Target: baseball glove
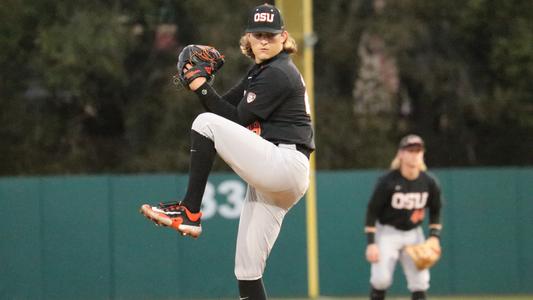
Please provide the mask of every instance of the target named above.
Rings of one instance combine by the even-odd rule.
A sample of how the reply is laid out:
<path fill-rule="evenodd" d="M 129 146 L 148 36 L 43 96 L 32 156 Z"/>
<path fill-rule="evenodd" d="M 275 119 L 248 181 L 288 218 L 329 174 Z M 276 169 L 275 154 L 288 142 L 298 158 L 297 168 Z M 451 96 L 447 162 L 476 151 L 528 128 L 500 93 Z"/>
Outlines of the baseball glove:
<path fill-rule="evenodd" d="M 428 238 L 424 243 L 413 245 L 406 246 L 405 249 L 406 253 L 411 257 L 415 264 L 418 269 L 421 270 L 432 267 L 440 258 L 441 254 L 441 250 L 438 239 L 434 238 Z"/>
<path fill-rule="evenodd" d="M 178 81 L 183 86 L 188 89 L 191 82 L 195 79 L 201 77 L 205 77 L 210 84 L 214 78 L 215 73 L 224 65 L 224 56 L 216 49 L 214 47 L 201 45 L 189 45 L 181 50 L 178 58 L 177 69 L 178 73 L 174 77 L 174 83 L 178 85 Z M 187 71 L 185 67 L 188 63 L 192 66 Z"/>

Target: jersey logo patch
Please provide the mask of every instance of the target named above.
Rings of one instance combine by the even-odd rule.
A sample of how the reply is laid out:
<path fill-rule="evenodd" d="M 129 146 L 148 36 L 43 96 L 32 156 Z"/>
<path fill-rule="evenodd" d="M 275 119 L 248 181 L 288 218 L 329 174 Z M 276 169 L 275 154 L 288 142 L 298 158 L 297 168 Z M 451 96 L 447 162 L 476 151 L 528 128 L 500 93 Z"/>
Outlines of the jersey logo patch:
<path fill-rule="evenodd" d="M 256 98 L 256 94 L 252 92 L 249 92 L 246 98 L 247 103 L 249 103 L 253 102 Z"/>

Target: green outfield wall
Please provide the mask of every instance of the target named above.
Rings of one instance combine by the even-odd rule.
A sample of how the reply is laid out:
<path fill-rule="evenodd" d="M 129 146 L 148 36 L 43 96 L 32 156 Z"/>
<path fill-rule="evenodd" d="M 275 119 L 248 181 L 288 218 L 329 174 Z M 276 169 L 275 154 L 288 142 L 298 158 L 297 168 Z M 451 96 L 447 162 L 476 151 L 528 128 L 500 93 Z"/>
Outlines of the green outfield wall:
<path fill-rule="evenodd" d="M 172 200 L 184 194 L 187 176 L 173 174 L 0 178 L 0 299 L 162 299 L 237 298 L 238 293 L 233 271 L 235 240 L 240 209 L 246 191 L 244 183 L 232 173 L 217 173 L 210 177 L 203 202 L 204 234 L 197 240 L 181 237 L 171 230 L 153 226 L 137 212 L 140 204 Z M 467 294 L 533 294 L 533 168 L 491 168 L 487 169 L 458 169 L 434 170 L 441 183 L 445 200 L 443 215 L 443 258 L 432 271 L 431 293 L 442 295 Z M 364 259 L 365 241 L 363 227 L 366 205 L 376 179 L 383 171 L 368 171 L 317 172 L 317 180 L 320 294 L 335 296 L 366 295 L 368 290 L 369 266 Z M 279 239 L 271 254 L 264 278 L 270 296 L 305 296 L 307 292 L 305 200 L 302 200 L 286 217 Z M 398 266 L 391 294 L 406 294 L 405 282 Z"/>

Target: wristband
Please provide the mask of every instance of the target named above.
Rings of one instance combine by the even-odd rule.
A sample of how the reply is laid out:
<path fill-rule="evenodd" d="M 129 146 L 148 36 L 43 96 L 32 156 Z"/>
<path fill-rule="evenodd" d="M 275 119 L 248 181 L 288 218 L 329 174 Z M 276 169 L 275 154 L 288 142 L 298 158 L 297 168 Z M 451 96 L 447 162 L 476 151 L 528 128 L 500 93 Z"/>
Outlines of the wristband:
<path fill-rule="evenodd" d="M 440 239 L 441 230 L 439 229 L 434 228 L 430 228 L 429 232 L 429 236 L 432 236 Z"/>
<path fill-rule="evenodd" d="M 367 239 L 367 243 L 368 245 L 376 243 L 375 242 L 375 233 L 373 232 L 368 232 L 366 233 Z"/>

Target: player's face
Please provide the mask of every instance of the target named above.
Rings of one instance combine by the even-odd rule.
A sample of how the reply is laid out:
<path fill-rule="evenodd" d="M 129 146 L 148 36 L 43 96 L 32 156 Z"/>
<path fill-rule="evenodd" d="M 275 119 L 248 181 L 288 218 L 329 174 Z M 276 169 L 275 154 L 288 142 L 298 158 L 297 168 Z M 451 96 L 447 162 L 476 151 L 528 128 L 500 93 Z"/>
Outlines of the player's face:
<path fill-rule="evenodd" d="M 423 147 L 419 146 L 410 146 L 408 147 L 400 150 L 400 159 L 402 163 L 403 164 L 409 167 L 417 167 L 421 165 L 423 161 L 424 155 L 424 151 Z"/>
<path fill-rule="evenodd" d="M 252 50 L 255 56 L 255 62 L 260 63 L 269 59 L 275 56 L 283 50 L 283 44 L 287 38 L 287 33 L 286 31 L 276 34 L 265 32 L 259 32 L 249 33 L 249 39 Z"/>

